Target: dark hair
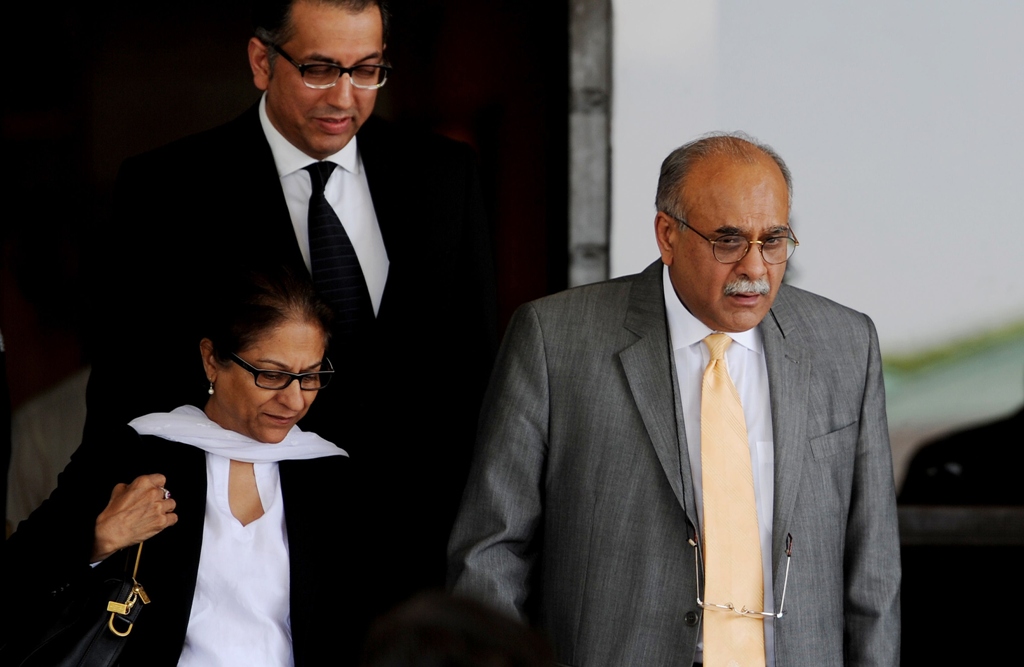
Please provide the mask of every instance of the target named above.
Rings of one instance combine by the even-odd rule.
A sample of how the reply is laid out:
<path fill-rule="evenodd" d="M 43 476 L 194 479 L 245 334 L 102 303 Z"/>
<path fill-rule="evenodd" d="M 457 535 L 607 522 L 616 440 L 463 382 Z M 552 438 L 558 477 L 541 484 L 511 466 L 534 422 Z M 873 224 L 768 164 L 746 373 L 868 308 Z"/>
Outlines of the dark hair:
<path fill-rule="evenodd" d="M 389 37 L 391 17 L 386 0 L 253 0 L 253 23 L 255 36 L 265 44 L 283 45 L 294 36 L 294 26 L 291 21 L 293 5 L 298 2 L 307 2 L 312 4 L 333 6 L 354 13 L 359 13 L 370 7 L 376 6 L 381 14 L 383 40 L 386 45 Z M 269 56 L 272 66 L 277 54 L 276 51 L 270 49 Z"/>
<path fill-rule="evenodd" d="M 330 339 L 332 311 L 317 295 L 309 278 L 297 275 L 284 266 L 266 271 L 243 273 L 226 285 L 207 319 L 209 324 L 203 336 L 211 340 L 215 357 L 222 362 L 229 363 L 231 354 L 237 354 L 251 346 L 260 337 L 287 321 L 313 322 L 323 330 L 325 349 Z"/>
<path fill-rule="evenodd" d="M 418 595 L 377 620 L 371 628 L 361 664 L 365 667 L 544 667 L 554 666 L 554 656 L 548 643 L 540 634 L 519 622 L 475 600 L 436 592 L 426 592 Z"/>
<path fill-rule="evenodd" d="M 792 204 L 792 177 L 789 169 L 777 152 L 769 146 L 742 132 L 714 133 L 705 135 L 678 148 L 668 155 L 662 163 L 656 197 L 657 211 L 668 213 L 678 218 L 686 220 L 685 202 L 681 201 L 680 192 L 685 180 L 696 165 L 706 158 L 718 156 L 726 156 L 734 159 L 753 163 L 762 156 L 770 157 L 781 171 L 787 186 L 790 208 Z"/>

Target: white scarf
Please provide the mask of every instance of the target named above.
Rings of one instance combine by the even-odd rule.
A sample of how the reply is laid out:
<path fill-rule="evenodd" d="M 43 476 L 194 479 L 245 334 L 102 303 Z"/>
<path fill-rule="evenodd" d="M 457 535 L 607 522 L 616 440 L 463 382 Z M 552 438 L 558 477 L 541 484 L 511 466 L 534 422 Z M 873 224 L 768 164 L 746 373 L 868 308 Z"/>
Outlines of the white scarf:
<path fill-rule="evenodd" d="M 270 463 L 285 460 L 305 460 L 337 455 L 348 456 L 347 452 L 312 432 L 304 432 L 294 425 L 281 443 L 263 443 L 241 434 L 224 428 L 209 419 L 203 411 L 192 405 L 183 405 L 168 413 L 152 413 L 135 419 L 128 424 L 141 435 L 153 435 L 169 440 L 191 445 L 210 453 L 234 460 L 252 463 Z"/>

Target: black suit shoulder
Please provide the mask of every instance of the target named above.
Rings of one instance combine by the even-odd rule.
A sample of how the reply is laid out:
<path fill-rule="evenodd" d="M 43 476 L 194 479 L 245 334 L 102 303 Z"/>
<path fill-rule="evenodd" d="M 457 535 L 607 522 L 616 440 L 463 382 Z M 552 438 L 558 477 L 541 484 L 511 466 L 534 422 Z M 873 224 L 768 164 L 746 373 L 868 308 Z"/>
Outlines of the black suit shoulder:
<path fill-rule="evenodd" d="M 194 245 L 202 241 L 196 234 L 210 233 L 221 226 L 242 228 L 255 225 L 259 231 L 263 219 L 272 215 L 287 213 L 271 151 L 259 121 L 258 106 L 254 105 L 240 116 L 220 126 L 175 141 L 125 160 L 119 171 L 114 194 L 113 233 L 122 235 L 146 234 L 165 243 L 176 243 L 180 238 Z M 138 246 L 123 249 L 138 252 Z"/>
<path fill-rule="evenodd" d="M 254 105 L 246 112 L 226 123 L 173 141 L 167 144 L 128 158 L 122 163 L 121 172 L 131 172 L 138 169 L 172 170 L 184 162 L 209 158 L 224 159 L 232 155 L 242 156 L 252 152 L 253 139 L 263 138 L 258 112 L 258 105 Z M 216 168 L 216 165 L 201 165 L 205 168 Z M 229 168 L 229 164 L 222 167 Z"/>
<path fill-rule="evenodd" d="M 403 287 L 420 287 L 423 279 L 429 280 L 444 305 L 448 299 L 459 299 L 458 308 L 471 313 L 479 321 L 480 307 L 486 309 L 485 318 L 494 321 L 495 291 L 491 232 L 484 210 L 476 157 L 469 145 L 372 116 L 360 128 L 357 139 L 380 228 L 396 275 L 389 283 Z M 401 296 L 406 305 L 414 303 Z M 381 308 L 391 309 L 386 301 Z"/>
<path fill-rule="evenodd" d="M 469 145 L 434 133 L 386 120 L 378 116 L 370 116 L 359 130 L 357 137 L 361 150 L 378 151 L 406 156 L 425 155 L 433 155 L 440 160 L 473 160 L 473 152 Z"/>

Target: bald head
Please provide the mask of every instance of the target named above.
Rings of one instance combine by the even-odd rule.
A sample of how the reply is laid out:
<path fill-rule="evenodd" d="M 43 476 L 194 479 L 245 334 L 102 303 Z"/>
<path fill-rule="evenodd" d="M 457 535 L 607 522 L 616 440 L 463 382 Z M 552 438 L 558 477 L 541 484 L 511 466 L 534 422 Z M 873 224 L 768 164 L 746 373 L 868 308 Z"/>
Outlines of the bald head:
<path fill-rule="evenodd" d="M 770 160 L 778 167 L 786 183 L 790 205 L 792 201 L 792 181 L 790 172 L 784 161 L 772 148 L 741 132 L 705 135 L 676 149 L 662 162 L 656 198 L 656 210 L 665 212 L 684 220 L 688 218 L 689 196 L 684 196 L 687 179 L 697 165 L 712 158 L 749 164 Z"/>

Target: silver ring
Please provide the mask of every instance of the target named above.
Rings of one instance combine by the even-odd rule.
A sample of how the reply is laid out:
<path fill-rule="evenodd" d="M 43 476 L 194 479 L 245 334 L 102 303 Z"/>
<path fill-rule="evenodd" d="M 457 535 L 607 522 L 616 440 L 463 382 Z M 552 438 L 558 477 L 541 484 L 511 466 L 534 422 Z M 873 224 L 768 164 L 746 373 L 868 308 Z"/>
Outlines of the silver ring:
<path fill-rule="evenodd" d="M 163 492 L 163 499 L 166 500 L 171 498 L 171 494 L 170 491 L 163 487 L 160 487 Z"/>

